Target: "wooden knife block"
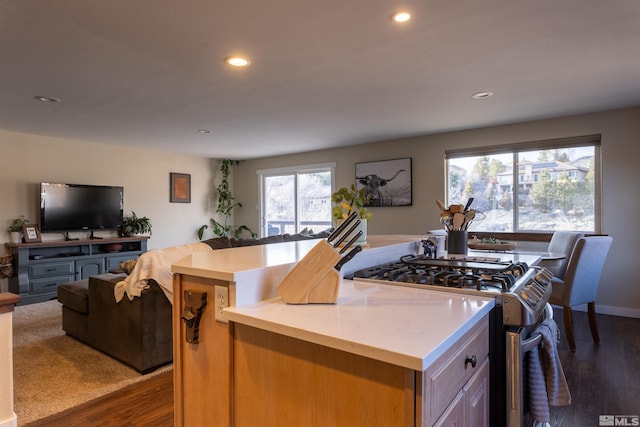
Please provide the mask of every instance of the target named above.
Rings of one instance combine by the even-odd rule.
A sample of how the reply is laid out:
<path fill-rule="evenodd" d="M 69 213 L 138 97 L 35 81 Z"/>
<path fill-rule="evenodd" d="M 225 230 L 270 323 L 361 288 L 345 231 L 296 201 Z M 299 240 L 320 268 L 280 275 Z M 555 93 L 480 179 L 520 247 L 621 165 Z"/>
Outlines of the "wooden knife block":
<path fill-rule="evenodd" d="M 286 276 L 277 289 L 278 293 L 287 304 L 331 303 L 336 303 L 338 295 L 340 276 L 334 266 L 341 258 L 336 249 L 323 239 L 311 249 L 304 258 L 300 260 Z"/>

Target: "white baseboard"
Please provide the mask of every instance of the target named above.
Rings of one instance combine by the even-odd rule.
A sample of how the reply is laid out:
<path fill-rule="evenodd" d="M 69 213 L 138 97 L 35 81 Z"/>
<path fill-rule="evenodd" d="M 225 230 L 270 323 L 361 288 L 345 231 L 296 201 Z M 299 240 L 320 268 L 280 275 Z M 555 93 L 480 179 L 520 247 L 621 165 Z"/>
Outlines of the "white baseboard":
<path fill-rule="evenodd" d="M 17 417 L 15 413 L 14 413 L 12 417 L 8 419 L 1 421 L 0 422 L 0 427 L 17 427 Z"/>
<path fill-rule="evenodd" d="M 605 306 L 596 304 L 596 313 L 601 314 L 612 315 L 624 317 L 636 318 L 640 318 L 640 309 L 629 308 L 612 306 Z M 587 312 L 587 304 L 575 306 L 574 305 L 573 310 Z"/>

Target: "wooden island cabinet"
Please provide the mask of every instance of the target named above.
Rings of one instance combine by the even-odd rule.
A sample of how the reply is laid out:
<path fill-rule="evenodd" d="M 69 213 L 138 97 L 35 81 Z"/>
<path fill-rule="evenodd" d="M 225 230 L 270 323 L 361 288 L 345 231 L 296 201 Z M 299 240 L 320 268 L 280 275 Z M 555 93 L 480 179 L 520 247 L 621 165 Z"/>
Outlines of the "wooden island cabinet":
<path fill-rule="evenodd" d="M 481 348 L 472 348 L 480 340 L 488 340 L 485 318 L 463 337 L 455 355 L 445 354 L 424 372 L 293 338 L 240 324 L 234 327 L 233 351 L 234 355 L 233 374 L 234 426 L 274 425 L 339 426 L 430 426 L 435 425 L 488 426 L 488 344 Z M 479 364 L 474 368 L 463 361 L 478 350 Z"/>
<path fill-rule="evenodd" d="M 488 425 L 488 315 L 494 304 L 493 299 L 341 279 L 338 301 L 334 304 L 288 305 L 275 295 L 277 286 L 294 264 L 312 247 L 304 242 L 292 242 L 258 248 L 252 247 L 195 254 L 174 265 L 174 360 L 175 426 L 222 426 L 291 425 L 318 426 L 419 426 L 444 425 Z M 207 302 L 200 317 L 198 343 L 188 342 L 190 333 L 183 318 L 191 297 L 205 293 Z"/>

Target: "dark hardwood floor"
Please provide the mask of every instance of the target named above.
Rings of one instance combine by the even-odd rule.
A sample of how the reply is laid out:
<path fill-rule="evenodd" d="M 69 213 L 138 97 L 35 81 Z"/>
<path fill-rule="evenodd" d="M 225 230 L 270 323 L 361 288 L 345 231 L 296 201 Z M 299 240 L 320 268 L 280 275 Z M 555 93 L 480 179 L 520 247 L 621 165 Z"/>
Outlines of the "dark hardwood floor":
<path fill-rule="evenodd" d="M 562 309 L 554 309 L 554 317 L 560 329 L 561 337 L 558 351 L 572 397 L 572 405 L 565 407 L 551 407 L 552 427 L 599 426 L 599 415 L 640 415 L 640 349 L 640 319 L 598 314 L 597 319 L 601 343 L 597 345 L 592 341 L 586 312 L 578 312 L 574 310 L 574 332 L 576 340 L 576 351 L 571 354 L 564 332 Z"/>
<path fill-rule="evenodd" d="M 601 341 L 600 345 L 593 345 L 585 312 L 574 312 L 574 324 L 577 349 L 575 353 L 570 352 L 564 333 L 563 317 L 560 309 L 554 309 L 554 315 L 562 334 L 559 353 L 572 396 L 572 406 L 551 408 L 552 427 L 599 426 L 599 415 L 640 415 L 640 319 L 603 315 L 597 315 Z M 120 391 L 31 424 L 30 427 L 109 426 L 137 427 L 144 426 L 173 426 L 173 395 L 172 372 L 169 371 Z"/>
<path fill-rule="evenodd" d="M 132 385 L 113 393 L 32 423 L 28 424 L 29 427 L 84 427 L 88 426 L 97 427 L 134 427 L 151 426 L 156 427 L 173 426 L 173 370 L 153 376 L 148 380 Z"/>

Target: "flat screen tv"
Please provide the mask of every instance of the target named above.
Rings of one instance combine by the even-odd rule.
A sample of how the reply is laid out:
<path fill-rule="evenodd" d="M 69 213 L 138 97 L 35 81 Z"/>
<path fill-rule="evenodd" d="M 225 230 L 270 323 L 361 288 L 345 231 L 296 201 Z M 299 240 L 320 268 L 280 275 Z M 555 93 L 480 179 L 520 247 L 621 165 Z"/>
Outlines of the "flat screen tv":
<path fill-rule="evenodd" d="M 90 231 L 103 230 L 116 230 L 122 225 L 123 217 L 123 187 L 53 183 L 41 183 L 40 220 L 40 227 L 43 232 L 66 232 L 86 230 Z"/>

